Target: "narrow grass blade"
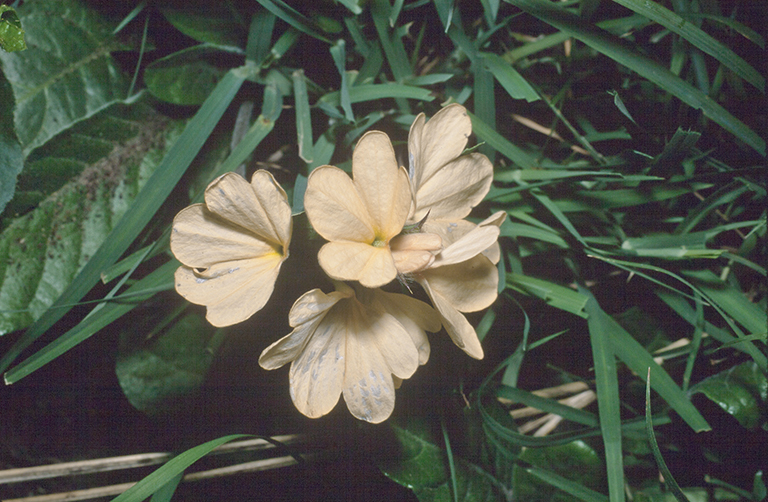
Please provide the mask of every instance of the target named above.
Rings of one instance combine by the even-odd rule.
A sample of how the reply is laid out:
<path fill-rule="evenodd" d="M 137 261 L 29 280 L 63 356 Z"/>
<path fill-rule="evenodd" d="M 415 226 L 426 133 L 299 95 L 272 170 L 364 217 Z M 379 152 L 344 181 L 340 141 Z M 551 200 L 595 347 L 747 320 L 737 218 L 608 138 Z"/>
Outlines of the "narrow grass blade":
<path fill-rule="evenodd" d="M 496 127 L 496 115 L 494 81 L 492 74 L 481 64 L 473 64 L 474 86 L 474 111 L 476 116 L 495 131 Z M 488 157 L 492 164 L 495 161 L 496 150 L 491 146 L 487 144 L 479 145 L 479 151 Z"/>
<path fill-rule="evenodd" d="M 296 116 L 297 140 L 300 158 L 307 163 L 311 163 L 313 158 L 313 147 L 312 128 L 309 101 L 305 77 L 303 70 L 296 70 L 292 76 L 295 102 Z"/>
<path fill-rule="evenodd" d="M 639 52 L 629 43 L 580 19 L 574 14 L 547 1 L 537 0 L 505 0 L 553 26 L 567 33 L 649 80 L 695 109 L 701 109 L 704 114 L 765 157 L 766 147 L 764 139 L 742 122 L 732 115 L 714 100 L 680 78 L 663 66 Z"/>
<path fill-rule="evenodd" d="M 252 17 L 245 51 L 246 55 L 246 61 L 254 63 L 258 66 L 264 64 L 270 55 L 270 49 L 272 45 L 272 38 L 276 17 L 274 14 L 266 10 L 259 10 Z"/>
<path fill-rule="evenodd" d="M 346 118 L 350 122 L 354 122 L 355 120 L 351 105 L 349 90 L 349 84 L 345 66 L 346 64 L 346 53 L 344 40 L 342 39 L 332 46 L 330 50 L 333 59 L 341 78 L 340 93 L 340 102 Z"/>
<path fill-rule="evenodd" d="M 6 384 L 10 385 L 20 380 L 68 351 L 137 306 L 140 302 L 147 299 L 159 291 L 173 289 L 173 272 L 180 264 L 174 260 L 160 267 L 136 283 L 126 290 L 125 295 L 141 295 L 130 302 L 118 302 L 102 303 L 88 316 L 75 327 L 57 338 L 51 343 L 5 373 L 4 378 Z"/>
<path fill-rule="evenodd" d="M 567 420 L 591 427 L 595 427 L 599 425 L 598 418 L 593 413 L 562 404 L 554 399 L 546 398 L 518 388 L 501 385 L 496 391 L 497 397 L 502 397 L 518 403 L 560 416 Z"/>
<path fill-rule="evenodd" d="M 388 0 L 372 0 L 370 10 L 385 55 L 396 82 L 402 82 L 413 73 L 410 66 L 406 52 L 401 39 L 395 35 L 390 33 L 389 18 L 392 9 Z"/>
<path fill-rule="evenodd" d="M 131 207 L 120 220 L 101 246 L 55 303 L 32 325 L 0 359 L 0 372 L 4 372 L 22 351 L 36 340 L 71 309 L 63 306 L 77 303 L 99 281 L 101 272 L 111 266 L 123 254 L 154 215 L 197 154 L 244 81 L 247 75 L 245 71 L 234 69 L 225 74 L 211 94 L 185 128 L 183 132 L 137 197 Z"/>
<path fill-rule="evenodd" d="M 495 54 L 487 53 L 481 53 L 482 58 L 486 67 L 512 98 L 517 99 L 524 99 L 528 102 L 533 102 L 541 99 L 536 91 L 514 67 L 499 56 Z"/>
<path fill-rule="evenodd" d="M 331 44 L 330 40 L 325 37 L 317 25 L 312 19 L 308 18 L 281 0 L 257 0 L 263 7 L 296 29 L 326 43 Z"/>
<path fill-rule="evenodd" d="M 667 485 L 672 493 L 679 502 L 690 502 L 677 483 L 669 470 L 663 458 L 654 434 L 651 410 L 650 389 L 651 391 L 651 369 L 648 368 L 646 383 L 646 404 L 645 409 L 646 431 L 656 463 Z"/>
<path fill-rule="evenodd" d="M 478 137 L 510 160 L 519 167 L 524 168 L 533 168 L 538 166 L 538 163 L 534 157 L 509 141 L 500 134 L 495 131 L 492 127 L 473 114 L 468 112 L 472 122 L 473 131 Z"/>
<path fill-rule="evenodd" d="M 619 390 L 617 369 L 614 352 L 610 338 L 613 326 L 609 321 L 612 321 L 602 310 L 592 296 L 587 302 L 586 309 L 588 316 L 588 327 L 593 357 L 600 424 L 605 450 L 609 491 L 609 498 L 611 502 L 621 502 L 625 501 Z M 580 293 L 591 296 L 586 289 L 580 287 Z"/>
<path fill-rule="evenodd" d="M 435 99 L 430 90 L 412 86 L 392 83 L 385 84 L 375 84 L 354 86 L 349 89 L 351 103 L 356 103 L 391 98 L 400 98 L 415 99 L 425 101 L 431 101 Z M 323 105 L 339 106 L 340 102 L 340 92 L 336 91 L 325 95 L 320 100 Z"/>
<path fill-rule="evenodd" d="M 506 276 L 507 286 L 533 296 L 539 297 L 554 307 L 561 309 L 581 317 L 588 317 L 584 309 L 588 301 L 589 297 L 565 287 L 541 279 L 509 272 Z"/>
<path fill-rule="evenodd" d="M 248 436 L 241 434 L 226 436 L 201 444 L 186 451 L 175 457 L 120 495 L 111 502 L 141 502 L 159 490 L 194 463 L 217 447 L 233 440 Z"/>
<path fill-rule="evenodd" d="M 655 1 L 635 0 L 612 0 L 641 15 L 658 23 L 673 32 L 678 34 L 700 50 L 712 56 L 739 76 L 760 90 L 765 91 L 765 78 L 744 60 L 726 46 L 703 31 L 695 25 Z"/>
<path fill-rule="evenodd" d="M 596 330 L 601 329 L 600 333 L 606 333 L 612 348 L 612 353 L 629 367 L 636 375 L 645 375 L 647 368 L 651 367 L 656 377 L 652 385 L 654 390 L 667 402 L 694 431 L 699 432 L 712 429 L 699 411 L 695 408 L 687 396 L 677 385 L 667 372 L 654 361 L 652 355 L 617 322 L 600 308 L 596 301 L 589 291 L 584 288 L 579 288 L 582 294 L 590 296 L 586 309 Z"/>

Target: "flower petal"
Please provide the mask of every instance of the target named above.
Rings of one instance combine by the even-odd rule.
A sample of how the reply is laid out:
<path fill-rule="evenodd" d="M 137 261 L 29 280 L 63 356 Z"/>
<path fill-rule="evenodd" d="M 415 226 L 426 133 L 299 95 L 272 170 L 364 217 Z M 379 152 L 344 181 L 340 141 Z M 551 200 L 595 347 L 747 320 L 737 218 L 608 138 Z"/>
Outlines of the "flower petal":
<path fill-rule="evenodd" d="M 382 286 L 392 281 L 396 277 L 397 271 L 391 254 L 388 248 L 381 248 L 355 242 L 328 242 L 318 251 L 318 261 L 325 272 L 332 278 L 338 280 L 355 280 L 360 282 L 363 286 L 371 288 Z"/>
<path fill-rule="evenodd" d="M 490 189 L 493 177 L 493 166 L 486 156 L 476 153 L 471 153 L 452 160 L 438 169 L 426 180 L 422 178 L 421 183 L 415 186 L 415 203 L 413 214 L 409 217 L 409 221 L 418 221 L 429 212 L 430 218 L 441 219 L 461 219 L 467 216 L 475 206 L 481 202 Z"/>
<path fill-rule="evenodd" d="M 174 219 L 170 242 L 171 249 L 174 255 L 185 265 L 196 268 L 206 268 L 223 261 L 236 261 L 276 253 L 275 247 L 269 244 L 241 226 L 234 225 L 218 217 L 207 209 L 203 204 L 195 204 L 184 209 L 178 213 Z"/>
<path fill-rule="evenodd" d="M 251 316 L 265 305 L 272 293 L 283 258 L 277 252 L 259 257 L 215 264 L 208 268 L 201 274 L 186 266 L 179 267 L 175 274 L 175 285 L 177 292 L 190 302 L 207 306 L 206 319 L 213 325 L 219 327 L 227 326 L 243 321 Z"/>
<path fill-rule="evenodd" d="M 476 359 L 481 359 L 485 356 L 475 330 L 461 313 L 436 291 L 432 289 L 429 279 L 425 277 L 420 277 L 419 282 L 427 293 L 442 319 L 442 323 L 453 342 L 470 356 Z"/>
<path fill-rule="evenodd" d="M 390 139 L 385 133 L 378 131 L 368 131 L 359 141 L 353 153 L 352 168 L 354 183 L 367 208 L 377 236 L 386 241 L 400 233 L 407 217 L 411 202 L 410 186 L 407 173 L 398 165 Z"/>
<path fill-rule="evenodd" d="M 322 166 L 315 169 L 309 176 L 304 202 L 307 215 L 312 225 L 321 236 L 330 241 L 346 241 L 361 242 L 371 244 L 375 239 L 374 223 L 369 214 L 364 202 L 359 195 L 354 183 L 344 171 L 333 166 Z"/>
<path fill-rule="evenodd" d="M 206 207 L 218 216 L 239 226 L 273 243 L 287 247 L 291 234 L 291 209 L 284 192 L 268 172 L 262 170 L 255 173 L 250 184 L 236 173 L 226 173 L 210 183 L 205 192 Z"/>
<path fill-rule="evenodd" d="M 315 327 L 298 358 L 292 363 L 289 374 L 291 397 L 298 411 L 311 418 L 317 418 L 330 412 L 338 401 L 345 377 L 345 367 L 348 362 L 346 346 L 349 338 L 348 328 L 344 321 L 344 309 L 337 303 Z"/>
<path fill-rule="evenodd" d="M 474 312 L 488 307 L 495 301 L 498 295 L 498 270 L 484 255 L 480 254 L 468 260 L 457 264 L 433 268 L 424 271 L 419 275 L 428 279 L 431 289 L 436 292 L 456 309 L 462 312 Z"/>
<path fill-rule="evenodd" d="M 413 172 L 413 181 L 416 187 L 420 187 L 425 183 L 444 165 L 461 154 L 465 147 L 472 129 L 471 121 L 464 107 L 458 104 L 452 104 L 445 107 L 437 113 L 424 125 L 424 114 L 420 114 L 414 122 L 410 131 L 408 149 Z"/>
<path fill-rule="evenodd" d="M 491 225 L 487 226 L 478 226 L 437 254 L 431 268 L 435 268 L 458 263 L 463 262 L 481 253 L 486 249 L 490 247 L 497 241 L 499 234 L 499 227 Z"/>

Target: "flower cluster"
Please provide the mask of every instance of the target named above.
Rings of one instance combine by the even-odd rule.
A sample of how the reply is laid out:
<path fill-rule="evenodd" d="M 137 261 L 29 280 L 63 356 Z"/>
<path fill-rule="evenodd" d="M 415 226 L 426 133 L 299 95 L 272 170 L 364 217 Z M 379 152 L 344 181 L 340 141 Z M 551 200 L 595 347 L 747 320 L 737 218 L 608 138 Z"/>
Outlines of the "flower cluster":
<path fill-rule="evenodd" d="M 499 250 L 497 240 L 506 213 L 498 212 L 476 225 L 465 218 L 489 191 L 493 175 L 491 162 L 479 153 L 463 153 L 472 129 L 465 108 L 455 104 L 445 107 L 427 122 L 423 113 L 413 122 L 408 139 L 409 169 L 399 166 L 389 137 L 381 131 L 367 132 L 359 141 L 352 155 L 352 177 L 335 166 L 318 166 L 309 177 L 303 204 L 312 227 L 326 242 L 316 256 L 322 269 L 332 279 L 336 289 L 328 294 L 315 288 L 301 296 L 290 310 L 289 321 L 293 331 L 263 350 L 258 364 L 269 371 L 290 363 L 290 396 L 300 412 L 311 418 L 330 413 L 342 396 L 354 417 L 378 424 L 393 412 L 395 389 L 429 359 L 430 347 L 426 332 L 438 332 L 442 325 L 456 345 L 473 358 L 482 359 L 483 350 L 475 331 L 463 314 L 488 308 L 497 296 Z M 175 216 L 170 249 L 182 264 L 175 274 L 176 290 L 189 301 L 207 306 L 207 318 L 214 326 L 225 326 L 245 320 L 263 307 L 272 293 L 281 265 L 287 259 L 292 230 L 291 210 L 285 193 L 268 171 L 256 171 L 250 183 L 232 172 L 213 181 L 205 191 L 205 203 L 188 207 Z M 380 289 L 396 279 L 422 285 L 433 306 L 407 295 L 388 292 Z"/>

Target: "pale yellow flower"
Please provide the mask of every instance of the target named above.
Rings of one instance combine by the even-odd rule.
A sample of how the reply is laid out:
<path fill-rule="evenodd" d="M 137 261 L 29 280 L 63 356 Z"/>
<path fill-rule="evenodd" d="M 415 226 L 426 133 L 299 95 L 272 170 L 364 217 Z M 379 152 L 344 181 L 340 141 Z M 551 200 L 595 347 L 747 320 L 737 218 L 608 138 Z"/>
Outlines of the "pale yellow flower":
<path fill-rule="evenodd" d="M 432 264 L 426 269 L 414 274 L 414 278 L 422 285 L 440 315 L 443 326 L 455 344 L 473 358 L 481 359 L 485 356 L 476 332 L 463 313 L 474 312 L 487 308 L 496 300 L 499 276 L 495 263 L 484 251 L 492 249 L 499 235 L 499 227 L 506 217 L 505 212 L 498 212 L 472 228 L 463 226 L 446 235 L 445 248 L 437 254 Z"/>
<path fill-rule="evenodd" d="M 387 135 L 378 131 L 372 131 L 365 134 L 359 141 L 353 153 L 352 164 L 352 179 L 342 170 L 333 166 L 322 166 L 315 169 L 309 177 L 304 200 L 306 212 L 310 222 L 317 232 L 328 241 L 319 251 L 318 260 L 324 271 L 333 279 L 358 281 L 364 286 L 373 288 L 387 284 L 396 277 L 397 271 L 390 247 L 390 240 L 400 233 L 407 218 L 411 200 L 408 176 L 403 168 L 398 167 L 393 148 Z"/>
<path fill-rule="evenodd" d="M 413 194 L 413 203 L 407 220 L 413 224 L 427 217 L 423 229 L 428 232 L 433 232 L 435 227 L 444 227 L 449 223 L 455 223 L 469 215 L 470 211 L 483 200 L 490 188 L 493 176 L 493 166 L 487 157 L 478 153 L 462 154 L 472 131 L 471 121 L 464 107 L 458 104 L 451 104 L 442 109 L 427 122 L 423 113 L 417 116 L 411 127 L 408 140 L 409 172 Z"/>
<path fill-rule="evenodd" d="M 172 252 L 183 265 L 175 272 L 175 288 L 187 301 L 207 307 L 206 319 L 215 326 L 228 326 L 245 320 L 261 309 L 271 296 L 282 262 L 287 258 L 292 229 L 291 210 L 286 194 L 269 172 L 261 170 L 254 173 L 251 183 L 234 173 L 228 173 L 214 180 L 205 190 L 205 204 L 195 204 L 180 211 L 174 219 L 170 242 Z"/>
<path fill-rule="evenodd" d="M 436 331 L 440 329 L 440 321 L 435 311 L 425 303 L 404 295 L 384 292 L 378 289 L 358 288 L 357 295 L 352 288 L 342 283 L 336 283 L 337 291 L 327 294 L 317 289 L 307 292 L 294 303 L 289 315 L 290 324 L 295 330 L 271 345 L 261 353 L 259 363 L 264 369 L 273 370 L 291 362 L 289 375 L 291 397 L 298 410 L 308 417 L 315 418 L 330 413 L 342 394 L 348 408 L 355 417 L 377 424 L 389 417 L 394 408 L 396 384 L 393 378 L 408 379 L 429 356 L 429 346 L 425 331 Z"/>

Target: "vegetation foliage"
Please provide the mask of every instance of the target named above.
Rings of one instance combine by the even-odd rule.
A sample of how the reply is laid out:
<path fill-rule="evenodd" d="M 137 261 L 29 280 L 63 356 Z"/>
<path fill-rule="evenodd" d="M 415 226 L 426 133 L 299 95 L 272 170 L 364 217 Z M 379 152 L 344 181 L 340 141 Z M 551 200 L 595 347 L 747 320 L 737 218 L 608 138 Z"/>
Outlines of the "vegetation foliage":
<path fill-rule="evenodd" d="M 169 228 L 178 209 L 200 200 L 208 182 L 226 171 L 268 169 L 286 189 L 299 232 L 310 232 L 303 213 L 307 178 L 314 168 L 331 163 L 349 171 L 352 147 L 367 130 L 384 130 L 392 139 L 401 164 L 406 165 L 408 127 L 421 111 L 431 118 L 445 103 L 460 102 L 470 111 L 476 148 L 494 163 L 494 184 L 472 221 L 502 210 L 499 298 L 488 311 L 470 318 L 482 341 L 485 359 L 475 362 L 435 333 L 431 361 L 400 388 L 394 416 L 382 425 L 353 424 L 354 435 L 387 437 L 371 454 L 382 472 L 423 500 L 765 500 L 763 471 L 768 462 L 768 385 L 765 125 L 765 7 L 762 2 L 711 0 L 520 0 L 461 2 L 446 0 L 209 1 L 115 4 L 86 0 L 26 1 L 0 7 L 0 331 L 7 341 L 0 362 L 6 385 L 19 381 L 93 336 L 110 337 L 108 326 L 120 325 L 116 371 L 127 399 L 142 412 L 158 418 L 197 392 L 214 360 L 247 331 L 256 386 L 264 372 L 255 365 L 259 352 L 289 331 L 285 315 L 317 268 L 312 250 L 292 250 L 268 308 L 237 327 L 216 329 L 204 322 L 201 311 L 172 291 L 176 262 L 169 250 Z M 120 497 L 121 501 L 171 497 L 180 472 L 234 435 L 214 439 L 180 455 Z M 553 431 L 522 433 L 521 405 L 562 417 Z M 730 447 L 701 447 L 700 437 L 748 437 L 759 446 L 743 458 Z M 276 423 L 240 424 L 238 430 L 260 435 L 297 432 L 302 421 L 295 417 Z M 580 406 L 539 390 L 570 384 L 595 393 L 594 402 Z M 315 420 L 351 423 L 353 419 L 335 414 Z M 298 414 L 285 407 L 275 398 L 276 414 Z M 253 394 L 275 396 L 267 386 Z"/>

